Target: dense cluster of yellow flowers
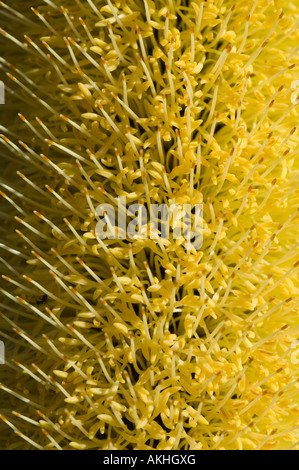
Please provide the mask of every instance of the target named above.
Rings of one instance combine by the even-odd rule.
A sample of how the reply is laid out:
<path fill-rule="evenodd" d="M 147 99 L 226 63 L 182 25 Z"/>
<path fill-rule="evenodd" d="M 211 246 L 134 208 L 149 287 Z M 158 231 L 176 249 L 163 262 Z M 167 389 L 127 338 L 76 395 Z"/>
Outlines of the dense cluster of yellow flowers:
<path fill-rule="evenodd" d="M 299 374 L 295 340 L 299 337 L 299 242 L 299 182 L 296 80 L 299 72 L 299 3 L 282 0 L 166 0 L 62 0 L 34 0 L 22 1 L 0 2 L 2 13 L 2 42 L 6 49 L 0 64 L 6 92 L 6 104 L 1 106 L 1 158 L 4 163 L 0 179 L 2 200 L 0 258 L 2 270 L 0 313 L 0 338 L 5 346 L 6 364 L 0 366 L 1 449 L 134 449 L 204 450 L 221 449 L 287 449 L 299 446 Z M 96 233 L 97 207 L 105 202 L 115 207 L 121 195 L 131 204 L 203 204 L 203 241 L 201 249 L 185 248 L 183 238 L 141 237 L 102 240 Z"/>

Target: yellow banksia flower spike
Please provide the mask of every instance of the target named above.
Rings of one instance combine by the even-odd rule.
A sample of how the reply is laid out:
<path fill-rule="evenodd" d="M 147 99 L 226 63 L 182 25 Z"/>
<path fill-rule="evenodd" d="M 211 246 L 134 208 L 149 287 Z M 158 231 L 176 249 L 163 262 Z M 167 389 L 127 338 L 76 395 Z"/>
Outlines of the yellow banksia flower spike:
<path fill-rule="evenodd" d="M 242 450 L 299 449 L 299 371 L 298 367 L 299 259 L 298 227 L 299 219 L 298 113 L 299 77 L 299 6 L 286 0 L 219 1 L 155 0 L 62 0 L 1 1 L 1 78 L 6 96 L 1 105 L 1 217 L 0 388 L 0 445 L 2 449 L 59 450 Z M 176 207 L 191 208 L 190 221 L 200 226 L 199 243 L 190 242 L 188 224 Z M 169 210 L 167 219 L 160 211 L 155 219 L 145 217 L 161 206 Z M 102 237 L 98 227 L 103 227 L 110 237 Z M 131 226 L 117 223 L 121 219 Z"/>

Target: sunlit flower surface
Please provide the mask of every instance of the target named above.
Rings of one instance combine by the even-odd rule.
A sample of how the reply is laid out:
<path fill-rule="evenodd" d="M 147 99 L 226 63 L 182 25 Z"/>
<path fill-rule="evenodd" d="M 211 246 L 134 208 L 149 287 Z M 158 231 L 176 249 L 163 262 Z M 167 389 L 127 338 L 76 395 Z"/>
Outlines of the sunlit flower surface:
<path fill-rule="evenodd" d="M 299 300 L 299 224 L 298 105 L 299 81 L 299 10 L 298 3 L 284 0 L 191 0 L 30 0 L 1 2 L 2 38 L 1 78 L 4 82 L 6 103 L 1 105 L 1 232 L 0 255 L 1 267 L 0 338 L 5 347 L 5 365 L 0 365 L 0 445 L 2 449 L 222 450 L 295 449 L 299 447 L 299 377 L 297 352 Z M 203 242 L 200 249 L 185 246 L 183 239 L 141 236 L 102 240 L 96 232 L 98 206 L 104 203 L 116 207 L 120 195 L 130 204 L 203 204 Z"/>

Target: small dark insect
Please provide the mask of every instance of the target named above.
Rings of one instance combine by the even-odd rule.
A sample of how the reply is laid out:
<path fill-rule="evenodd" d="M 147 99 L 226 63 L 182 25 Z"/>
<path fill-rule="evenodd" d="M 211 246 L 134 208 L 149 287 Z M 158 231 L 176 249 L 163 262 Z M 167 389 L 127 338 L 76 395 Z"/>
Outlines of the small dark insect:
<path fill-rule="evenodd" d="M 45 303 L 47 303 L 48 297 L 48 295 L 46 294 L 42 296 L 36 303 L 37 305 L 41 305 Z"/>

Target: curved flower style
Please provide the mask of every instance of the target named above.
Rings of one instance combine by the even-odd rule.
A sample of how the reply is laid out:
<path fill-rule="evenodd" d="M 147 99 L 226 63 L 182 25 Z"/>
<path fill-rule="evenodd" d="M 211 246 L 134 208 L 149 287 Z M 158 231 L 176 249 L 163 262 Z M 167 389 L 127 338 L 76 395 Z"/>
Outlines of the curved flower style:
<path fill-rule="evenodd" d="M 6 51 L 1 61 L 6 103 L 1 105 L 2 158 L 5 163 L 0 180 L 3 199 L 1 257 L 2 272 L 0 333 L 7 363 L 0 365 L 1 411 L 0 446 L 6 449 L 204 449 L 295 449 L 299 440 L 298 347 L 299 264 L 298 223 L 298 150 L 297 113 L 299 10 L 292 2 L 281 0 L 218 1 L 153 0 L 64 0 L 62 8 L 59 0 L 0 2 L 5 22 L 1 31 Z M 151 204 L 202 204 L 202 247 L 186 246 L 184 237 L 171 237 L 175 229 L 185 229 L 181 218 L 172 217 L 170 236 L 165 238 L 146 221 L 137 235 L 102 239 L 95 230 L 102 215 L 108 226 L 107 213 L 97 208 L 105 203 L 116 209 L 121 197 L 148 210 Z"/>

